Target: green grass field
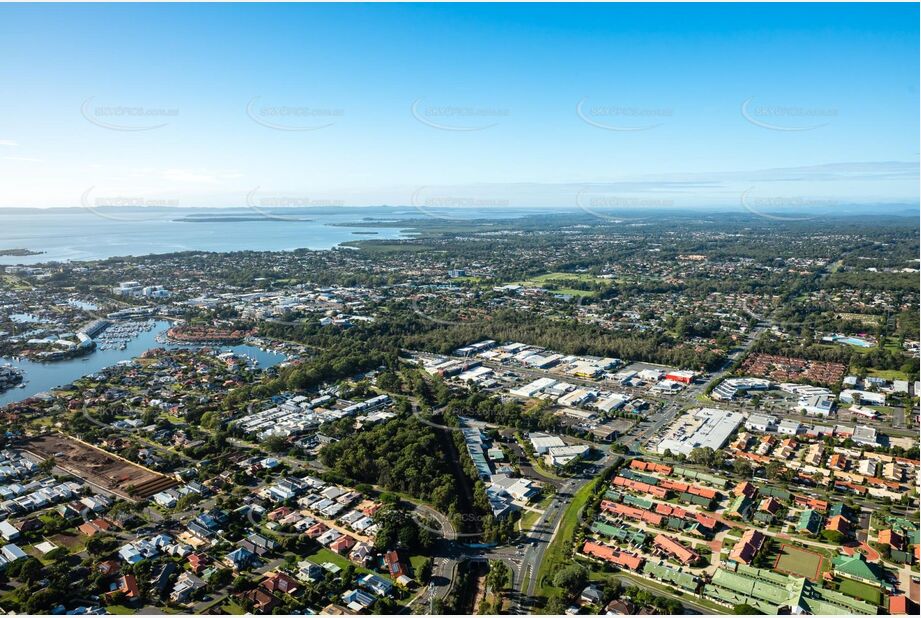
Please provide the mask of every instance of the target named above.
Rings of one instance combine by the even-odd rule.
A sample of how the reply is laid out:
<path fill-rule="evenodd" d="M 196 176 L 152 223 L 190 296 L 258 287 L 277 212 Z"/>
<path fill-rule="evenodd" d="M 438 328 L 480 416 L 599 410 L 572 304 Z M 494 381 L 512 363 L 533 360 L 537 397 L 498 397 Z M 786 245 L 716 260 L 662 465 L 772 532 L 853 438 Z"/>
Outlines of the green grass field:
<path fill-rule="evenodd" d="M 554 272 L 535 276 L 523 281 L 513 282 L 516 284 L 528 287 L 543 287 L 550 283 L 553 283 L 565 286 L 567 281 L 571 282 L 574 281 L 598 284 L 608 287 L 612 284 L 609 280 L 603 279 L 587 273 L 572 273 Z M 550 290 L 555 293 L 573 296 L 592 296 L 597 293 L 592 290 L 584 290 L 567 287 Z"/>
<path fill-rule="evenodd" d="M 423 555 L 412 555 L 409 559 L 413 572 L 413 578 L 418 579 L 422 566 L 426 562 L 427 557 Z"/>
<path fill-rule="evenodd" d="M 245 615 L 247 612 L 237 601 L 233 600 L 226 600 L 221 608 L 221 609 L 230 615 Z"/>
<path fill-rule="evenodd" d="M 888 380 L 907 380 L 908 376 L 906 373 L 898 370 L 884 370 L 871 368 L 867 370 L 867 376 L 882 378 Z"/>
<path fill-rule="evenodd" d="M 537 592 L 543 596 L 549 596 L 549 591 L 557 589 L 552 586 L 552 582 L 544 580 L 549 578 L 552 569 L 558 565 L 564 564 L 567 560 L 567 553 L 574 539 L 577 528 L 580 523 L 580 513 L 591 496 L 595 483 L 590 482 L 580 489 L 573 497 L 563 517 L 556 535 L 545 553 L 537 575 Z"/>
<path fill-rule="evenodd" d="M 881 605 L 882 594 L 879 589 L 870 585 L 860 582 L 848 579 L 843 579 L 838 588 L 839 592 L 868 602 L 875 605 Z"/>
<path fill-rule="evenodd" d="M 334 564 L 345 570 L 350 565 L 355 566 L 355 573 L 360 575 L 373 573 L 393 583 L 393 579 L 384 571 L 374 571 L 353 563 L 346 557 L 338 554 L 326 548 L 321 548 L 312 554 L 307 556 L 306 559 L 318 564 L 329 562 Z M 425 558 L 424 556 L 413 556 L 409 558 L 411 566 L 415 569 L 420 567 Z"/>
<path fill-rule="evenodd" d="M 790 545 L 784 544 L 780 549 L 774 568 L 777 572 L 804 577 L 813 581 L 818 581 L 821 575 L 824 558 L 820 554 Z"/>
<path fill-rule="evenodd" d="M 526 510 L 522 512 L 522 516 L 520 522 L 520 528 L 524 531 L 530 530 L 542 514 L 538 512 Z M 555 494 L 547 494 L 539 502 L 531 506 L 542 511 L 549 507 L 555 497 Z"/>

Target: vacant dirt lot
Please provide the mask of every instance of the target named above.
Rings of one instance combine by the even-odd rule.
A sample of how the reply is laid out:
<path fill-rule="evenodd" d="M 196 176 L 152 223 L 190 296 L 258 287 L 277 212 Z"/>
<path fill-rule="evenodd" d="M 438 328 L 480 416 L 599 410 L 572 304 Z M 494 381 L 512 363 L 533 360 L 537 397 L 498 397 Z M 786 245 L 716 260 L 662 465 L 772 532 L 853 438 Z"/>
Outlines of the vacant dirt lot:
<path fill-rule="evenodd" d="M 58 467 L 98 487 L 124 498 L 136 500 L 145 499 L 158 492 L 178 484 L 174 479 L 121 459 L 103 450 L 93 447 L 78 440 L 59 434 L 49 434 L 29 439 L 24 445 L 24 449 L 44 459 L 53 457 Z"/>

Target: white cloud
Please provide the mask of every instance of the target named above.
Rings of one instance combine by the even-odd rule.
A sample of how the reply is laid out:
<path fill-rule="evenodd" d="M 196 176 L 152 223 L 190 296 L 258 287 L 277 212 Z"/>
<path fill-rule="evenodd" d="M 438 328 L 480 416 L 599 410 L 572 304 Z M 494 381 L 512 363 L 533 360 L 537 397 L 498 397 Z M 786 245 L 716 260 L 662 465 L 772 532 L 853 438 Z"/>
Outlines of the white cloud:
<path fill-rule="evenodd" d="M 36 163 L 44 161 L 42 159 L 34 157 L 22 156 L 4 156 L 3 160 L 11 161 L 26 162 L 34 162 Z"/>
<path fill-rule="evenodd" d="M 0 139 L 0 146 L 12 147 L 16 147 L 20 145 L 15 141 L 13 140 L 4 139 Z"/>

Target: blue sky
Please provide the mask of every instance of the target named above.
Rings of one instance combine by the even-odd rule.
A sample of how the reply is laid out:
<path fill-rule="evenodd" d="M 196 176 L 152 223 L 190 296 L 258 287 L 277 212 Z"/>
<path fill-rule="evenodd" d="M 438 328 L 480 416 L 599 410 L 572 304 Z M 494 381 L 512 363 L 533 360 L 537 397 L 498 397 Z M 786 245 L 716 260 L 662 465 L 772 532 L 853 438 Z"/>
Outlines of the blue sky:
<path fill-rule="evenodd" d="M 0 101 L 0 206 L 77 206 L 87 193 L 202 205 L 242 205 L 249 191 L 349 204 L 405 204 L 416 199 L 463 196 L 517 205 L 563 205 L 590 194 L 637 203 L 659 201 L 680 206 L 738 204 L 741 193 L 766 204 L 918 201 L 919 67 L 918 6 L 910 4 L 690 5 L 6 5 L 0 6 L 0 75 L 6 95 Z"/>

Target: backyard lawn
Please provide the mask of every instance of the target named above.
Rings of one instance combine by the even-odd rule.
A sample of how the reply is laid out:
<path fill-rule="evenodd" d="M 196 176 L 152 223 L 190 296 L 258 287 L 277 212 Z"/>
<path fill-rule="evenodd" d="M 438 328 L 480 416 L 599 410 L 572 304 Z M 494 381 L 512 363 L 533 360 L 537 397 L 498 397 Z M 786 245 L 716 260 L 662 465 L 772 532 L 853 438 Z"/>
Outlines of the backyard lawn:
<path fill-rule="evenodd" d="M 879 589 L 868 584 L 848 579 L 843 578 L 837 590 L 842 593 L 868 602 L 875 605 L 881 605 L 881 593 Z"/>
<path fill-rule="evenodd" d="M 227 600 L 223 605 L 221 609 L 225 611 L 227 614 L 234 615 L 243 615 L 247 613 L 245 609 L 234 600 Z"/>

